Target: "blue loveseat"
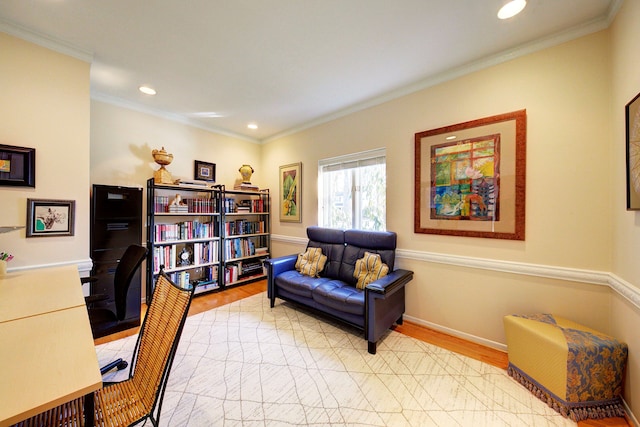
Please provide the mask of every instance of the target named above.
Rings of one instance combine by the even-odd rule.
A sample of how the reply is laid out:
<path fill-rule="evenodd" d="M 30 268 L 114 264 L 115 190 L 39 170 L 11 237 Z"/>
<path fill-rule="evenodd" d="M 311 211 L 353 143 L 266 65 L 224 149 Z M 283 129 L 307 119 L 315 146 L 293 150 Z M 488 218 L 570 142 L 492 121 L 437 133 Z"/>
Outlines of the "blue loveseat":
<path fill-rule="evenodd" d="M 307 248 L 322 248 L 322 254 L 327 256 L 326 263 L 317 278 L 305 275 L 296 270 L 295 266 L 298 256 L 292 255 L 265 260 L 268 278 L 268 297 L 273 308 L 276 298 L 296 303 L 318 311 L 363 330 L 365 338 L 368 342 L 368 352 L 375 355 L 377 342 L 394 323 L 401 324 L 405 308 L 405 285 L 413 279 L 413 272 L 401 269 L 394 270 L 396 242 L 397 238 L 395 233 L 357 230 L 340 230 L 312 226 L 307 229 L 308 242 Z M 357 260 L 364 258 L 365 252 L 379 254 L 382 261 L 389 269 L 389 274 L 370 283 L 362 290 L 356 287 L 357 280 L 354 276 Z"/>

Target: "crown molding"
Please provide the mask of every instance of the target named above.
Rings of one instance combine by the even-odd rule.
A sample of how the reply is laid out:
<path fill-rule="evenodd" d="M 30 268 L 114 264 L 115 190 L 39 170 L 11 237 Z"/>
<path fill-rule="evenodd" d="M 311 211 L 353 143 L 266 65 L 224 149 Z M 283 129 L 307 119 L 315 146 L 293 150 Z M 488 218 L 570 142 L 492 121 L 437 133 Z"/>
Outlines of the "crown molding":
<path fill-rule="evenodd" d="M 0 17 L 0 31 L 24 40 L 63 54 L 67 55 L 91 64 L 94 55 L 92 51 L 88 50 L 51 36 L 27 28 L 16 23 Z"/>
<path fill-rule="evenodd" d="M 261 144 L 259 140 L 247 136 L 222 129 L 206 125 L 183 115 L 171 113 L 162 110 L 150 108 L 121 98 L 115 97 L 96 91 L 91 91 L 91 99 L 97 101 L 102 102 L 119 107 L 147 114 L 155 116 L 164 119 L 180 123 L 205 130 L 211 132 L 227 136 L 257 144 Z"/>
<path fill-rule="evenodd" d="M 623 0 L 615 0 L 606 15 L 583 24 L 519 46 L 463 65 L 405 86 L 400 87 L 384 94 L 297 126 L 263 139 L 264 144 L 346 116 L 414 93 L 461 77 L 505 62 L 573 40 L 608 28 L 621 6 Z"/>

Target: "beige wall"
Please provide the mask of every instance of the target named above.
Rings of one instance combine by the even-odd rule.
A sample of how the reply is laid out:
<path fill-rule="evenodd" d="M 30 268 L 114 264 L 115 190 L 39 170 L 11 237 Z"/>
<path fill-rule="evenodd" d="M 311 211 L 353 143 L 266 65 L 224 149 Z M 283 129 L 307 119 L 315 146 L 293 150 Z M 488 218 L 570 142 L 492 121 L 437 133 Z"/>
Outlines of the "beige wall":
<path fill-rule="evenodd" d="M 154 161 L 151 154 L 152 150 L 164 147 L 167 152 L 173 154 L 174 160 L 167 168 L 174 178 L 194 179 L 194 159 L 216 164 L 217 183 L 232 187 L 241 177 L 238 170 L 244 162 L 253 166 L 255 171 L 251 181 L 260 185 L 265 173 L 261 166 L 261 145 L 244 140 L 214 133 L 205 130 L 152 115 L 98 101 L 91 100 L 91 165 L 90 180 L 92 184 L 99 184 L 146 187 L 146 182 L 159 167 Z"/>
<path fill-rule="evenodd" d="M 303 163 L 303 224 L 284 224 L 274 219 L 274 255 L 281 255 L 302 247 L 305 227 L 317 222 L 317 163 L 319 159 L 386 146 L 388 158 L 387 228 L 398 233 L 398 266 L 415 271 L 415 278 L 407 287 L 407 317 L 413 321 L 499 348 L 506 348 L 502 320 L 504 314 L 543 312 L 558 314 L 623 338 L 638 353 L 640 341 L 632 329 L 640 320 L 639 304 L 633 304 L 612 289 L 612 283 L 630 288 L 632 297 L 640 296 L 638 263 L 633 263 L 634 246 L 640 245 L 635 215 L 624 213 L 624 149 L 620 135 L 621 108 L 612 118 L 611 103 L 612 70 L 609 62 L 613 44 L 630 44 L 619 55 L 634 63 L 624 70 L 638 81 L 635 46 L 625 38 L 639 39 L 631 23 L 640 17 L 636 3 L 633 10 L 625 3 L 623 31 L 619 41 L 607 30 L 506 62 L 270 142 L 264 147 L 263 164 Z M 526 238 L 524 242 L 417 234 L 413 232 L 414 133 L 424 130 L 526 108 L 527 114 Z M 626 253 L 626 261 L 615 269 L 633 273 L 626 282 L 617 280 L 609 273 L 625 256 L 615 260 L 618 251 Z M 638 386 L 627 385 L 625 399 L 637 413 L 640 409 Z M 627 383 L 640 384 L 640 366 L 632 354 Z M 611 218 L 625 214 L 626 227 L 615 233 Z M 277 170 L 273 167 L 267 181 L 270 188 L 277 188 Z M 631 99 L 640 88 L 637 81 L 623 98 Z"/>
<path fill-rule="evenodd" d="M 90 121 L 89 92 L 89 63 L 63 55 L 0 32 L 0 118 L 0 144 L 36 148 L 36 187 L 0 187 L 0 225 L 26 225 L 27 198 L 76 200 L 75 236 L 26 238 L 24 230 L 0 235 L 0 251 L 12 252 L 15 257 L 9 264 L 10 270 L 56 264 L 78 264 L 80 269 L 90 268 L 89 247 L 89 130 Z"/>
<path fill-rule="evenodd" d="M 578 40 L 507 62 L 269 143 L 264 148 L 264 164 L 280 164 L 303 161 L 303 224 L 297 225 L 283 224 L 274 219 L 273 234 L 304 236 L 304 227 L 317 222 L 317 159 L 387 146 L 388 165 L 387 228 L 398 233 L 399 248 L 411 255 L 400 258 L 400 264 L 417 272 L 408 289 L 408 316 L 504 344 L 502 316 L 510 312 L 546 310 L 576 318 L 594 327 L 609 331 L 608 305 L 608 286 L 591 294 L 592 287 L 574 283 L 545 283 L 545 291 L 537 293 L 539 278 L 521 275 L 508 275 L 435 264 L 422 261 L 423 254 L 439 254 L 579 269 L 609 271 L 611 266 L 612 230 L 610 221 L 604 220 L 611 217 L 610 172 L 612 150 L 605 142 L 610 138 L 609 103 L 608 32 L 601 32 Z M 527 109 L 527 176 L 526 241 L 515 241 L 415 234 L 413 228 L 414 133 L 518 109 Z M 567 287 L 579 293 L 585 305 L 577 308 L 567 297 Z M 269 187 L 277 188 L 277 171 L 274 167 L 269 177 Z"/>
<path fill-rule="evenodd" d="M 640 58 L 637 53 L 640 42 L 640 28 L 637 23 L 640 19 L 640 3 L 636 1 L 625 1 L 611 29 L 612 99 L 611 107 L 613 128 L 611 150 L 613 154 L 612 171 L 613 183 L 612 187 L 613 201 L 612 223 L 613 223 L 612 271 L 615 279 L 625 285 L 635 288 L 640 287 L 640 263 L 637 258 L 640 251 L 640 212 L 625 210 L 626 202 L 625 148 L 625 125 L 624 106 L 640 92 Z M 611 306 L 612 332 L 626 341 L 629 345 L 629 355 L 625 399 L 634 410 L 637 418 L 640 413 L 640 342 L 638 331 L 640 323 L 640 313 L 638 307 L 640 300 L 635 293 L 634 303 L 618 294 L 614 294 Z"/>

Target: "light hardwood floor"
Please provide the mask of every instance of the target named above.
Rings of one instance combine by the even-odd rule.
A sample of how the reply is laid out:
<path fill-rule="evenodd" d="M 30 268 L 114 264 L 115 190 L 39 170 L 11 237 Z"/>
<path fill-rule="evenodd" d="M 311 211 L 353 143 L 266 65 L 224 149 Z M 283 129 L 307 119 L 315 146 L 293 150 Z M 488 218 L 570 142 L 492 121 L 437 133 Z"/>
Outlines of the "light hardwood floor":
<path fill-rule="evenodd" d="M 399 332 L 415 338 L 492 365 L 506 370 L 508 363 L 508 356 L 505 352 L 477 344 L 418 325 L 411 322 L 406 321 L 401 325 L 395 326 L 394 329 Z M 197 314 L 262 292 L 266 291 L 266 280 L 260 281 L 228 289 L 222 292 L 216 292 L 195 297 L 189 311 L 189 315 Z M 601 420 L 590 420 L 579 422 L 577 427 L 629 427 L 633 425 L 624 418 L 609 418 Z M 138 333 L 136 328 L 93 340 L 96 345 L 105 343 Z M 142 304 L 143 316 L 146 309 L 146 305 Z"/>

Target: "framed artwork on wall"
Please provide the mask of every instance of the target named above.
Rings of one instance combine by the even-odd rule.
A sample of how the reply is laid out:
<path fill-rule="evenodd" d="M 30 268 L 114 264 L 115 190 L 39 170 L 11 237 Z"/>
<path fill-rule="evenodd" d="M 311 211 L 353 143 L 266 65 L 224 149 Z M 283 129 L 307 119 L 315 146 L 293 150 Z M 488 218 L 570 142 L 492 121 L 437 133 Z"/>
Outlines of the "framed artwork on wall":
<path fill-rule="evenodd" d="M 640 94 L 637 94 L 625 107 L 626 131 L 626 180 L 627 210 L 640 210 Z"/>
<path fill-rule="evenodd" d="M 29 148 L 5 145 L 0 145 L 0 186 L 14 186 L 35 187 L 35 148 Z"/>
<path fill-rule="evenodd" d="M 414 233 L 418 233 L 519 240 L 525 240 L 526 124 L 526 109 L 508 113 L 415 133 Z"/>
<path fill-rule="evenodd" d="M 215 182 L 216 178 L 216 165 L 213 163 L 211 163 L 195 160 L 194 167 L 194 180 L 201 180 L 206 181 Z"/>
<path fill-rule="evenodd" d="M 69 200 L 27 199 L 27 222 L 26 237 L 68 236 L 74 236 L 75 200 Z"/>
<path fill-rule="evenodd" d="M 280 200 L 279 219 L 283 222 L 301 222 L 301 208 L 302 196 L 301 192 L 302 184 L 302 162 L 280 166 L 279 171 L 279 188 L 280 192 L 279 196 Z"/>

